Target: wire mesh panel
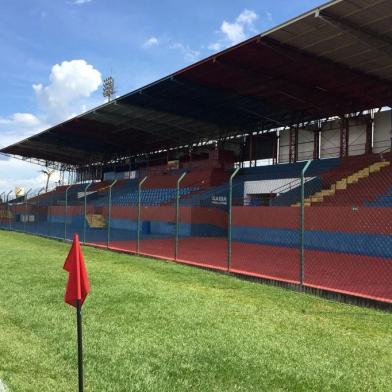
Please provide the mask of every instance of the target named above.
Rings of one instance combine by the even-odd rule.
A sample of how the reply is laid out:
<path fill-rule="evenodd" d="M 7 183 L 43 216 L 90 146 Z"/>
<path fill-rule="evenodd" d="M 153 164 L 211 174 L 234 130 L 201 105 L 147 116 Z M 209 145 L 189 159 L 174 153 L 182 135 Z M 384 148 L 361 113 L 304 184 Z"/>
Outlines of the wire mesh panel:
<path fill-rule="evenodd" d="M 176 186 L 178 175 L 170 174 L 164 175 L 152 175 L 148 177 L 141 187 L 140 192 L 140 213 L 139 232 L 140 238 L 139 249 L 139 253 L 168 259 L 174 259 L 176 210 Z"/>
<path fill-rule="evenodd" d="M 83 216 L 83 239 L 85 243 L 99 246 L 106 247 L 108 243 L 108 228 L 109 220 L 108 222 L 109 202 L 109 190 L 110 182 L 100 182 L 91 185 L 85 188 L 85 195 L 83 196 L 85 205 L 85 210 Z"/>
<path fill-rule="evenodd" d="M 3 229 L 8 229 L 8 206 L 5 199 L 5 196 L 2 196 L 1 202 L 0 205 L 0 228 Z"/>
<path fill-rule="evenodd" d="M 84 217 L 85 213 L 84 208 L 84 199 L 86 184 L 76 184 L 67 188 L 66 193 L 66 205 L 64 209 L 65 219 L 66 224 L 65 227 L 65 231 L 64 235 L 67 240 L 72 240 L 74 233 L 78 234 L 81 242 L 84 238 Z"/>
<path fill-rule="evenodd" d="M 49 236 L 50 232 L 49 223 L 49 211 L 51 200 L 51 193 L 45 193 L 41 192 L 37 197 L 37 234 L 45 236 Z"/>
<path fill-rule="evenodd" d="M 109 248 L 130 252 L 136 252 L 137 232 L 137 222 L 138 210 L 137 206 L 138 200 L 138 180 L 133 179 L 131 180 L 120 180 L 113 186 L 111 199 L 112 201 L 110 223 L 110 239 Z"/>
<path fill-rule="evenodd" d="M 228 183 L 229 173 L 219 169 L 193 170 L 182 179 L 180 190 L 179 210 L 178 245 L 177 260 L 186 263 L 194 264 L 221 270 L 226 270 L 227 254 L 227 207 Z"/>
<path fill-rule="evenodd" d="M 12 228 L 12 221 L 13 217 L 11 204 L 10 201 L 12 198 L 9 193 L 4 192 L 2 196 L 2 203 L 0 209 L 1 213 L 0 218 L 0 222 L 1 228 L 7 230 L 11 230 Z"/>
<path fill-rule="evenodd" d="M 233 181 L 233 196 L 232 219 L 232 255 L 229 271 L 244 274 L 293 283 L 300 283 L 300 210 L 299 206 L 301 194 L 300 189 L 300 173 L 305 163 L 301 163 L 247 168 L 240 170 Z"/>
<path fill-rule="evenodd" d="M 24 226 L 23 231 L 27 233 L 35 234 L 36 230 L 36 221 L 35 223 L 36 216 L 36 212 L 35 197 L 36 196 L 31 193 L 31 197 L 30 198 L 26 198 L 25 202 L 25 206 L 22 221 L 23 219 Z"/>
<path fill-rule="evenodd" d="M 59 186 L 49 193 L 49 197 L 48 204 L 48 215 L 47 219 L 48 223 L 48 235 L 53 238 L 64 239 L 64 235 L 65 231 L 64 225 L 65 191 L 65 187 Z"/>
<path fill-rule="evenodd" d="M 15 231 L 22 231 L 23 225 L 20 221 L 21 210 L 22 210 L 20 206 L 21 202 L 18 198 L 15 198 L 15 199 L 11 201 L 9 205 L 10 213 L 10 228 Z"/>
<path fill-rule="evenodd" d="M 42 230 L 41 226 L 42 222 L 42 205 L 41 190 L 39 190 L 36 196 L 34 201 L 35 205 L 35 215 L 34 219 L 35 227 L 35 234 L 40 235 L 42 235 Z"/>
<path fill-rule="evenodd" d="M 47 230 L 47 234 L 45 234 L 49 237 L 56 237 L 56 226 L 53 221 L 54 213 L 54 208 L 56 205 L 56 197 L 57 195 L 55 190 L 50 192 L 47 195 L 47 207 L 46 214 L 47 212 L 46 220 Z"/>
<path fill-rule="evenodd" d="M 33 197 L 29 201 L 31 208 L 33 216 L 33 221 L 30 227 L 31 227 L 32 233 L 39 235 L 40 235 L 40 194 L 41 190 L 38 190 Z"/>
<path fill-rule="evenodd" d="M 21 232 L 23 232 L 24 226 L 23 220 L 24 214 L 24 197 L 19 198 L 12 204 L 14 215 L 13 230 Z"/>
<path fill-rule="evenodd" d="M 392 302 L 392 171 L 389 154 L 382 156 L 373 154 L 342 159 L 338 166 L 322 178 L 322 190 L 305 199 L 305 228 L 304 281 L 306 285 L 364 297 Z"/>

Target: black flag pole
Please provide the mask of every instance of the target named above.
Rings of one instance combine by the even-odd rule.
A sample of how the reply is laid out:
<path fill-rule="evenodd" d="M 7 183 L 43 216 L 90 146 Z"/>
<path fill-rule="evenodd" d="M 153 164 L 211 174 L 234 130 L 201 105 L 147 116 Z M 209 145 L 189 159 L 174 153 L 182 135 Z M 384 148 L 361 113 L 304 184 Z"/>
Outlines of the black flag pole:
<path fill-rule="evenodd" d="M 82 322 L 81 305 L 81 301 L 76 299 L 77 326 L 77 336 L 78 358 L 78 380 L 79 392 L 83 392 L 84 387 L 83 382 L 83 354 L 82 333 Z"/>
<path fill-rule="evenodd" d="M 79 241 L 78 235 L 74 233 L 74 237 L 72 245 L 63 267 L 69 273 L 64 299 L 66 303 L 76 308 L 77 334 L 77 345 L 78 367 L 78 391 L 83 392 L 84 386 L 83 363 L 82 323 L 82 305 L 90 290 L 87 273 L 82 252 Z"/>

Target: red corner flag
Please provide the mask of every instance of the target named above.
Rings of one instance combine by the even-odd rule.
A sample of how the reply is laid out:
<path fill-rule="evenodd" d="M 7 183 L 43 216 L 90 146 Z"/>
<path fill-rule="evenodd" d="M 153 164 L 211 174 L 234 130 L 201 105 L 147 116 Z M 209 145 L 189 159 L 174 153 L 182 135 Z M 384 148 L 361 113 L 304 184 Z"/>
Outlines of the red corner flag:
<path fill-rule="evenodd" d="M 65 302 L 77 308 L 77 301 L 79 300 L 81 306 L 90 290 L 89 285 L 88 278 L 80 245 L 78 235 L 74 234 L 72 246 L 63 267 L 69 274 L 65 295 Z"/>

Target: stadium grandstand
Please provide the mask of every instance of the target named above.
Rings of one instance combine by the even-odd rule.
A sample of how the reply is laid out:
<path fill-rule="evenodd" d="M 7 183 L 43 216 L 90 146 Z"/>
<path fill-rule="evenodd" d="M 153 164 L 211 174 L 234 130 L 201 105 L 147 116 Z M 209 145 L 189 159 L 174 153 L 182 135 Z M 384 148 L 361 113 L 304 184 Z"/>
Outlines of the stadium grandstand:
<path fill-rule="evenodd" d="M 383 302 L 392 303 L 392 181 L 391 152 L 392 120 L 392 8 L 389 0 L 338 0 L 331 2 L 157 81 L 1 150 L 5 154 L 58 170 L 62 173 L 63 182 L 50 190 L 16 198 L 10 194 L 2 197 L 0 224 L 3 229 L 17 230 L 68 240 L 75 231 L 85 243 L 265 279 Z"/>

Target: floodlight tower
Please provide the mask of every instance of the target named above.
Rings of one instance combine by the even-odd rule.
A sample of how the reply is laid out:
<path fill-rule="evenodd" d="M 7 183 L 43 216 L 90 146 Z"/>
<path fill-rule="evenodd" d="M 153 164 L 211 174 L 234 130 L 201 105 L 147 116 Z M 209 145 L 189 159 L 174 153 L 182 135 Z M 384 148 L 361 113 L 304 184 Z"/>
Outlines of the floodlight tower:
<path fill-rule="evenodd" d="M 108 99 L 108 102 L 110 102 L 112 98 L 115 93 L 114 82 L 114 80 L 112 76 L 109 76 L 103 80 L 103 96 Z"/>

